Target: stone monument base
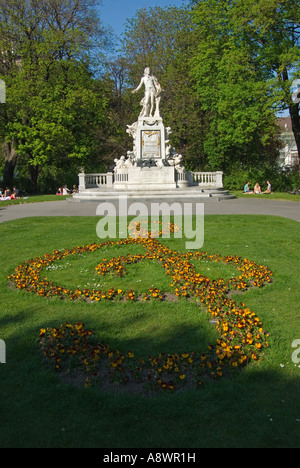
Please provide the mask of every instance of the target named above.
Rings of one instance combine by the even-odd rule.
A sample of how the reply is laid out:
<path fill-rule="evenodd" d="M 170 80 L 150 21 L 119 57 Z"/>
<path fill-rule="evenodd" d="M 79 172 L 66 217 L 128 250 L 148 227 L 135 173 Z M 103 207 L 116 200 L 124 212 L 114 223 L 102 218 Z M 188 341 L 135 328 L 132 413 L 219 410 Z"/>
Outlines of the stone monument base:
<path fill-rule="evenodd" d="M 83 172 L 79 174 L 79 193 L 73 194 L 74 201 L 95 200 L 106 200 L 117 199 L 121 196 L 126 195 L 130 198 L 142 200 L 166 199 L 181 200 L 191 199 L 200 201 L 221 200 L 236 198 L 234 195 L 230 195 L 228 190 L 224 190 L 222 176 L 223 172 L 198 172 L 182 171 L 178 172 L 174 166 L 165 166 L 159 167 L 150 165 L 148 166 L 132 166 L 117 172 L 84 174 Z"/>
<path fill-rule="evenodd" d="M 137 190 L 121 189 L 117 190 L 114 188 L 99 188 L 98 187 L 88 189 L 73 195 L 72 201 L 81 202 L 87 201 L 104 202 L 115 201 L 120 199 L 120 197 L 126 197 L 130 200 L 141 201 L 146 202 L 150 201 L 157 202 L 194 202 L 212 202 L 235 199 L 236 195 L 231 195 L 228 190 L 213 188 L 202 189 L 198 187 L 179 188 L 172 190 L 162 190 L 157 189 L 149 190 Z"/>
<path fill-rule="evenodd" d="M 115 181 L 113 185 L 115 190 L 153 191 L 154 190 L 171 190 L 176 189 L 177 185 L 176 182 L 175 167 L 166 167 L 164 166 L 160 168 L 155 166 L 156 167 L 129 167 L 127 171 L 123 173 L 122 172 L 115 175 Z"/>
<path fill-rule="evenodd" d="M 133 139 L 133 151 L 127 151 L 127 155 L 114 160 L 115 165 L 112 172 L 85 174 L 83 168 L 79 176 L 79 193 L 72 196 L 75 201 L 92 200 L 114 200 L 123 196 L 130 198 L 142 200 L 155 200 L 159 199 L 168 200 L 217 200 L 231 198 L 228 191 L 223 191 L 223 172 L 196 172 L 186 171 L 183 165 L 183 156 L 177 153 L 171 144 L 171 137 L 172 131 L 170 127 L 165 127 L 159 109 L 162 89 L 156 78 L 150 72 L 150 68 L 146 67 L 139 86 L 132 92 L 136 93 L 144 84 L 145 88 L 144 98 L 141 102 L 142 110 L 137 121 L 127 127 L 126 131 Z"/>

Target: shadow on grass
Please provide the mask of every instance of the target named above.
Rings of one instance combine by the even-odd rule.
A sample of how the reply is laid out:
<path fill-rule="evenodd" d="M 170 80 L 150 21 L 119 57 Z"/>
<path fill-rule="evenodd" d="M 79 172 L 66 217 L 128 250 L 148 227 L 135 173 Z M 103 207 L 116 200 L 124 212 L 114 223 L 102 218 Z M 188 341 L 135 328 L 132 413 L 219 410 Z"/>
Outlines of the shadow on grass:
<path fill-rule="evenodd" d="M 208 383 L 199 389 L 184 390 L 174 394 L 159 394 L 151 398 L 125 392 L 113 392 L 95 387 L 86 389 L 62 383 L 58 375 L 43 364 L 37 343 L 39 328 L 46 326 L 59 326 L 57 316 L 51 316 L 51 309 L 43 309 L 42 301 L 38 297 L 31 307 L 24 308 L 15 313 L 7 313 L 0 321 L 0 329 L 5 331 L 7 336 L 7 364 L 0 366 L 1 412 L 0 447 L 30 447 L 159 448 L 248 447 L 299 447 L 300 391 L 300 380 L 288 372 L 288 368 L 268 369 L 264 362 L 248 366 L 235 376 Z M 120 321 L 120 333 L 112 337 L 113 344 L 120 349 L 155 354 L 155 351 L 191 351 L 195 345 L 209 341 L 212 328 L 208 322 L 202 329 L 184 323 L 180 326 L 172 324 L 157 337 L 146 333 L 140 336 L 130 336 L 130 328 L 137 328 L 137 334 L 148 324 L 149 313 L 141 312 L 133 316 L 122 317 Z M 83 320 L 87 327 L 94 329 L 97 323 L 97 339 L 102 333 L 110 335 L 115 328 L 108 320 L 102 324 L 95 307 L 83 311 L 78 303 L 66 309 L 65 319 L 73 323 L 77 320 Z M 156 319 L 155 326 L 160 330 L 160 322 Z M 58 302 L 53 300 L 53 311 Z M 110 310 L 101 310 L 109 316 Z"/>
<path fill-rule="evenodd" d="M 97 388 L 79 388 L 61 383 L 59 377 L 49 369 L 44 367 L 37 349 L 32 347 L 30 351 L 25 349 L 23 355 L 4 366 L 0 366 L 1 410 L 0 443 L 1 448 L 9 447 L 122 448 L 178 448 L 261 447 L 299 447 L 299 379 L 285 377 L 281 371 L 266 371 L 262 368 L 252 369 L 248 372 L 247 368 L 233 379 L 225 379 L 211 383 L 200 389 L 184 391 L 176 394 L 160 394 L 151 399 L 138 395 L 102 391 Z"/>

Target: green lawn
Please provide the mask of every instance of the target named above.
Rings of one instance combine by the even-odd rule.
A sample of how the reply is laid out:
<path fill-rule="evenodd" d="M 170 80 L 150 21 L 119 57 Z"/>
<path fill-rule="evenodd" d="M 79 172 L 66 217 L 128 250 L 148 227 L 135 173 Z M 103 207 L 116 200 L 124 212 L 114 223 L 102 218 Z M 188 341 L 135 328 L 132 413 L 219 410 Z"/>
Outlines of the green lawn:
<path fill-rule="evenodd" d="M 244 191 L 232 191 L 229 193 L 236 195 L 237 198 L 256 199 L 261 199 L 280 200 L 300 202 L 300 195 L 295 195 L 287 193 L 277 192 L 275 192 L 271 194 L 246 194 L 242 192 Z"/>
<path fill-rule="evenodd" d="M 49 202 L 56 201 L 61 201 L 65 200 L 71 196 L 42 195 L 33 195 L 23 198 L 23 197 L 17 200 L 5 201 L 0 201 L 0 206 L 6 206 L 27 203 Z M 287 193 L 275 192 L 269 195 L 260 194 L 260 195 L 249 194 L 245 194 L 241 191 L 232 191 L 229 193 L 236 195 L 236 197 L 241 198 L 253 199 L 254 198 L 276 200 L 296 201 L 300 201 L 300 195 L 294 195 Z"/>
<path fill-rule="evenodd" d="M 22 197 L 18 199 L 14 200 L 10 200 L 4 201 L 0 200 L 0 207 L 2 206 L 6 206 L 22 204 L 33 203 L 49 202 L 58 201 L 63 201 L 70 197 L 70 195 L 65 196 L 65 195 L 61 196 L 53 195 L 29 195 L 31 196 Z"/>
<path fill-rule="evenodd" d="M 268 350 L 262 362 L 249 364 L 240 374 L 208 383 L 202 388 L 148 397 L 122 392 L 109 392 L 96 387 L 84 388 L 63 384 L 53 370 L 45 368 L 36 343 L 40 328 L 58 326 L 67 320 L 71 322 L 82 321 L 104 342 L 125 351 L 130 349 L 137 354 L 180 351 L 191 351 L 197 347 L 205 347 L 210 340 L 215 339 L 215 332 L 192 303 L 149 303 L 103 302 L 97 303 L 71 302 L 39 297 L 26 292 L 10 289 L 6 278 L 21 262 L 53 251 L 100 241 L 96 237 L 96 218 L 36 218 L 19 220 L 0 225 L 1 246 L 0 257 L 1 261 L 0 284 L 1 297 L 0 312 L 0 339 L 5 340 L 7 353 L 7 364 L 0 364 L 0 412 L 1 416 L 0 447 L 64 447 L 143 448 L 262 447 L 300 447 L 300 364 L 292 363 L 293 341 L 300 338 L 299 244 L 300 224 L 283 218 L 259 216 L 207 216 L 205 220 L 205 251 L 225 255 L 237 255 L 267 266 L 274 272 L 274 282 L 261 289 L 252 289 L 241 295 L 234 295 L 235 300 L 245 302 L 262 320 L 264 328 L 270 333 Z M 104 256 L 109 259 L 110 252 L 99 251 L 88 257 L 65 259 L 57 269 L 47 272 L 48 276 L 66 287 L 84 287 L 99 281 L 94 269 Z M 156 264 L 147 267 L 147 262 L 129 268 L 127 277 L 118 279 L 105 278 L 105 286 L 145 288 L 154 286 L 167 289 L 170 282 Z M 201 272 L 210 278 L 231 277 L 230 268 L 208 263 L 201 264 Z M 185 240 L 161 240 L 175 251 L 184 251 Z M 133 246 L 123 247 L 118 252 L 113 251 L 113 256 L 134 253 Z"/>

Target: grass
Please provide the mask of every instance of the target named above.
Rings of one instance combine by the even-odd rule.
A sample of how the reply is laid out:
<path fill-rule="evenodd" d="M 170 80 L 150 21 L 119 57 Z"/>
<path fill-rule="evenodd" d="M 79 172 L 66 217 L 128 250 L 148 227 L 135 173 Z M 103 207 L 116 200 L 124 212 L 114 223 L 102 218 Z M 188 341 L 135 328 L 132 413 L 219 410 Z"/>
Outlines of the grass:
<path fill-rule="evenodd" d="M 300 195 L 295 195 L 287 193 L 279 192 L 275 192 L 271 194 L 246 194 L 241 191 L 230 191 L 230 193 L 236 195 L 237 198 L 256 199 L 264 199 L 277 200 L 292 201 L 299 202 L 300 200 Z"/>
<path fill-rule="evenodd" d="M 32 195 L 27 198 L 21 198 L 17 200 L 5 201 L 0 201 L 0 206 L 7 206 L 28 203 L 53 202 L 54 201 L 63 201 L 70 197 L 70 196 L 43 195 Z M 230 191 L 230 194 L 234 194 L 238 198 L 244 198 L 248 199 L 254 198 L 275 200 L 294 201 L 300 202 L 300 195 L 293 195 L 288 193 L 284 193 L 276 192 L 269 195 L 262 194 L 258 195 L 250 194 L 245 194 L 241 191 Z"/>
<path fill-rule="evenodd" d="M 59 201 L 63 201 L 70 197 L 70 195 L 65 196 L 49 195 L 30 195 L 30 196 L 24 198 L 24 197 L 18 198 L 20 199 L 10 200 L 4 201 L 0 200 L 0 207 L 2 206 L 6 207 L 7 206 L 23 204 L 34 203 L 48 202 Z"/>
<path fill-rule="evenodd" d="M 204 251 L 226 255 L 238 255 L 269 266 L 274 273 L 274 283 L 260 290 L 254 289 L 234 298 L 244 302 L 256 312 L 271 335 L 269 339 L 270 347 L 263 362 L 250 365 L 233 378 L 213 382 L 198 390 L 191 390 L 169 395 L 160 394 L 151 398 L 121 392 L 111 393 L 93 387 L 85 389 L 63 384 L 55 373 L 42 364 L 37 345 L 37 338 L 40 328 L 59 325 L 67 320 L 73 322 L 82 321 L 106 342 L 125 351 L 131 349 L 136 353 L 182 350 L 190 351 L 214 338 L 214 331 L 192 303 L 107 303 L 91 304 L 79 302 L 71 303 L 55 299 L 49 300 L 20 291 L 9 289 L 6 277 L 22 261 L 59 249 L 92 243 L 96 240 L 96 218 L 36 218 L 19 220 L 0 225 L 1 246 L 0 259 L 1 263 L 0 280 L 1 301 L 0 308 L 0 338 L 6 341 L 7 363 L 0 365 L 1 416 L 0 447 L 80 447 L 125 448 L 278 447 L 299 447 L 300 420 L 300 368 L 292 362 L 292 342 L 300 337 L 299 241 L 300 235 L 300 223 L 277 217 L 253 216 L 206 216 Z M 61 263 L 62 268 L 47 272 L 48 276 L 67 285 L 75 286 L 98 280 L 93 269 L 108 252 L 99 252 L 88 258 L 75 258 Z M 138 264 L 139 270 L 130 267 L 128 277 L 118 280 L 142 289 L 149 286 L 168 287 L 169 282 L 155 264 L 147 263 Z M 221 265 L 203 263 L 200 270 L 209 277 L 228 277 L 232 272 Z M 184 240 L 163 240 L 173 250 L 184 250 Z M 119 252 L 113 252 L 113 256 L 125 254 L 121 247 Z M 105 279 L 108 288 L 114 279 Z"/>

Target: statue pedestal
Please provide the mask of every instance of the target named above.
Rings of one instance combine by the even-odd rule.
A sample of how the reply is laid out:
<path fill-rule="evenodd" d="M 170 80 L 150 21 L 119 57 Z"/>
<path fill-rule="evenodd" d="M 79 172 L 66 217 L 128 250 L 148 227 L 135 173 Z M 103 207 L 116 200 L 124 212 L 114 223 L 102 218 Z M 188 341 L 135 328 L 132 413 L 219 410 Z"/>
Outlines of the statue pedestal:
<path fill-rule="evenodd" d="M 157 160 L 166 161 L 166 155 L 165 128 L 161 117 L 139 117 L 137 124 L 136 141 L 136 159 L 138 166 L 141 162 L 150 161 L 159 161 Z"/>
<path fill-rule="evenodd" d="M 177 185 L 176 182 L 175 167 L 130 167 L 126 172 L 115 174 L 114 190 L 152 191 L 157 190 L 171 190 L 176 189 Z"/>
<path fill-rule="evenodd" d="M 119 190 L 151 191 L 156 190 L 172 190 L 178 188 L 175 162 L 171 166 L 167 158 L 168 139 L 166 138 L 168 134 L 164 126 L 162 118 L 158 115 L 153 117 L 139 117 L 138 121 L 130 127 L 135 127 L 134 140 L 134 146 L 135 164 L 126 166 L 126 162 L 124 161 L 124 167 L 118 167 L 115 173 L 114 189 Z"/>

